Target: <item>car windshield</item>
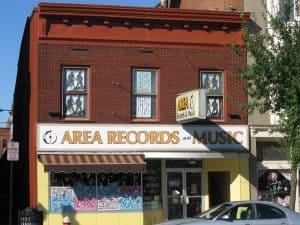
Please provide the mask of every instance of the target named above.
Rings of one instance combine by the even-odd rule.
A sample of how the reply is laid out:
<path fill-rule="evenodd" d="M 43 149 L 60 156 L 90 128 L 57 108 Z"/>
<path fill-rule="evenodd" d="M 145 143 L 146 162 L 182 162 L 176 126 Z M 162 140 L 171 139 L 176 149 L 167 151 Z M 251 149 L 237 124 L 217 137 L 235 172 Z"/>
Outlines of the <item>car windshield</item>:
<path fill-rule="evenodd" d="M 197 218 L 207 220 L 211 220 L 213 219 L 222 212 L 227 209 L 232 205 L 228 203 L 224 203 L 224 204 L 219 205 L 210 209 L 206 211 L 205 211 L 197 216 L 195 217 Z"/>

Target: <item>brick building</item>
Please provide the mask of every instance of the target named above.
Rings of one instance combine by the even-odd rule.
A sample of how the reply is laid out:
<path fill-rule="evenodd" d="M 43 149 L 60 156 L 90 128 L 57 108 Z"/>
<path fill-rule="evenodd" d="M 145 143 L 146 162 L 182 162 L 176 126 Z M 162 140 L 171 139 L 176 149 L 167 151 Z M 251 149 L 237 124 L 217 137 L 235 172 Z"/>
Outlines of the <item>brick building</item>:
<path fill-rule="evenodd" d="M 8 222 L 8 206 L 7 208 L 9 201 L 9 164 L 6 158 L 6 144 L 11 138 L 10 130 L 9 126 L 8 126 L 4 128 L 0 128 L 0 141 L 1 145 L 0 150 L 0 178 L 4 185 L 1 185 L 0 190 L 0 209 L 3 213 L 0 219 L 0 224 L 7 224 Z"/>
<path fill-rule="evenodd" d="M 40 3 L 34 10 L 26 25 L 20 53 L 19 67 L 14 99 L 14 140 L 20 142 L 20 160 L 15 169 L 23 174 L 17 185 L 26 185 L 15 205 L 20 208 L 30 205 L 44 211 L 44 224 L 61 223 L 63 216 L 68 215 L 75 224 L 83 224 L 88 220 L 90 224 L 138 224 L 154 224 L 164 220 L 193 216 L 200 211 L 223 201 L 249 199 L 248 142 L 247 111 L 240 108 L 238 104 L 247 101 L 241 82 L 236 76 L 236 67 L 246 64 L 246 53 L 237 59 L 232 50 L 231 44 L 244 45 L 241 25 L 250 17 L 246 12 L 243 19 L 238 12 L 221 12 L 202 10 L 184 10 L 165 8 L 142 8 L 110 6 Z M 204 108 L 206 118 L 194 116 Z"/>
<path fill-rule="evenodd" d="M 264 200 L 276 202 L 285 206 L 289 205 L 290 197 L 290 184 L 291 174 L 290 172 L 291 166 L 287 156 L 283 151 L 280 143 L 283 136 L 278 130 L 279 116 L 273 112 L 261 113 L 257 111 L 249 115 L 248 121 L 249 125 L 250 143 L 250 147 L 251 155 L 249 167 L 250 181 L 250 197 L 254 200 Z M 251 1 L 235 0 L 210 0 L 206 1 L 192 0 L 167 0 L 164 7 L 187 9 L 208 9 L 220 11 L 245 11 L 251 13 L 251 18 L 249 22 L 249 29 L 253 32 L 272 32 L 271 27 L 266 27 L 266 22 L 264 19 L 266 8 L 271 15 L 275 15 L 276 11 L 280 13 L 283 9 L 283 5 L 281 1 L 277 0 L 255 0 Z M 295 210 L 300 212 L 299 180 L 300 174 L 299 167 L 297 173 L 297 184 Z M 297 1 L 293 0 L 293 9 L 289 19 L 290 22 L 300 19 L 297 13 Z M 253 58 L 249 55 L 247 61 L 252 64 Z M 273 183 L 272 187 L 271 189 L 269 183 Z"/>

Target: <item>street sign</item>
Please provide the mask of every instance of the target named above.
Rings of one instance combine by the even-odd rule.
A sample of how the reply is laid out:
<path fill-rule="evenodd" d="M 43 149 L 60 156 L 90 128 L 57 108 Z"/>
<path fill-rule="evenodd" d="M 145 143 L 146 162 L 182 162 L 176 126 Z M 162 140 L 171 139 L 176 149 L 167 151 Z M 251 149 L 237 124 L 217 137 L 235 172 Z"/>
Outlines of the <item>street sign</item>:
<path fill-rule="evenodd" d="M 7 145 L 7 160 L 10 161 L 18 161 L 19 159 L 19 142 L 8 142 Z"/>

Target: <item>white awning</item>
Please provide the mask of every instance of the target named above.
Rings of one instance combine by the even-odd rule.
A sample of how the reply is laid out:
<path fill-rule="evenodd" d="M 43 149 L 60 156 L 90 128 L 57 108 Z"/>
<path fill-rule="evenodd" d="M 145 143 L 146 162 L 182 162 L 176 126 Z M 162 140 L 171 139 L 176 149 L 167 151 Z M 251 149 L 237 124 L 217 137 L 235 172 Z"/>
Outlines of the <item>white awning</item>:
<path fill-rule="evenodd" d="M 143 152 L 145 159 L 192 159 L 190 158 L 197 159 L 217 158 L 236 158 L 241 157 L 246 158 L 250 157 L 250 153 L 248 152 L 220 152 L 204 151 L 202 152 Z"/>

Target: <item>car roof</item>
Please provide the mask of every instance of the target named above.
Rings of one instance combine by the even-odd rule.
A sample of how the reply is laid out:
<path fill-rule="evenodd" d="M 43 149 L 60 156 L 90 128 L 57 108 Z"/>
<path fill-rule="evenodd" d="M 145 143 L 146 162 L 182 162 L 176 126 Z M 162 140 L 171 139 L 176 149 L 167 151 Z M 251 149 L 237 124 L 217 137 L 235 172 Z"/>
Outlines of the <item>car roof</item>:
<path fill-rule="evenodd" d="M 222 204 L 231 204 L 233 206 L 243 204 L 263 204 L 271 206 L 273 206 L 277 207 L 286 212 L 291 213 L 300 214 L 296 212 L 285 206 L 279 204 L 275 202 L 268 201 L 256 200 L 245 200 L 243 201 L 235 201 L 225 202 Z"/>
<path fill-rule="evenodd" d="M 227 203 L 228 204 L 234 204 L 232 205 L 241 204 L 251 204 L 252 202 L 252 204 L 256 203 L 254 204 L 261 203 L 271 205 L 280 205 L 277 203 L 268 201 L 256 200 L 245 200 L 241 201 L 236 201 L 224 202 L 223 204 Z"/>

